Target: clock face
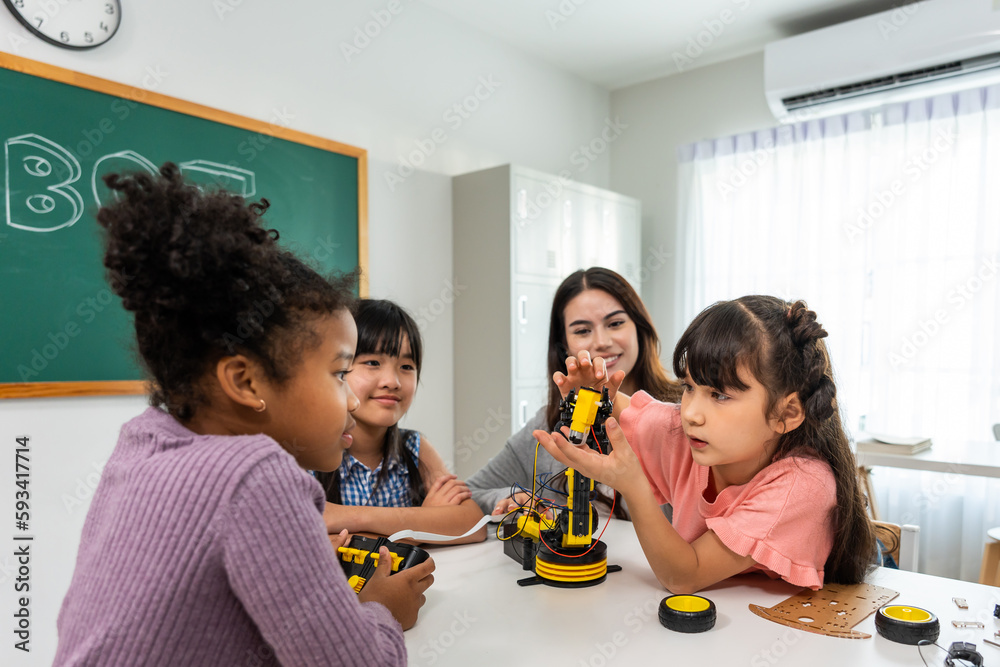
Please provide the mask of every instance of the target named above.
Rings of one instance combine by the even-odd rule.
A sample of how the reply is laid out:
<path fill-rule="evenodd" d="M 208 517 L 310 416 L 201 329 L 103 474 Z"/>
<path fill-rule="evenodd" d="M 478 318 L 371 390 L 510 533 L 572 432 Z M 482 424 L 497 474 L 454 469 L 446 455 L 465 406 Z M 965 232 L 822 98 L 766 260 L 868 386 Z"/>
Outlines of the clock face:
<path fill-rule="evenodd" d="M 89 49 L 107 42 L 115 33 L 120 25 L 120 0 L 2 0 L 20 22 L 33 33 L 48 42 L 61 47 L 73 49 Z"/>

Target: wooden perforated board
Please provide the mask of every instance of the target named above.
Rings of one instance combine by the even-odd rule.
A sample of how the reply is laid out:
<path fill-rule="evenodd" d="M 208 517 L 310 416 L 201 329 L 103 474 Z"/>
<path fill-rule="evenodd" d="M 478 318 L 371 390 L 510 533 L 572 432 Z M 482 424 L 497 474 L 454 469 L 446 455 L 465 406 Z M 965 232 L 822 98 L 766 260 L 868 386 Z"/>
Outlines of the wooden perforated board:
<path fill-rule="evenodd" d="M 882 587 L 869 584 L 843 585 L 830 584 L 817 591 L 806 589 L 768 609 L 751 603 L 748 608 L 758 616 L 793 628 L 829 636 L 856 639 L 867 639 L 872 635 L 852 630 L 855 626 L 882 606 L 898 596 L 898 592 Z"/>

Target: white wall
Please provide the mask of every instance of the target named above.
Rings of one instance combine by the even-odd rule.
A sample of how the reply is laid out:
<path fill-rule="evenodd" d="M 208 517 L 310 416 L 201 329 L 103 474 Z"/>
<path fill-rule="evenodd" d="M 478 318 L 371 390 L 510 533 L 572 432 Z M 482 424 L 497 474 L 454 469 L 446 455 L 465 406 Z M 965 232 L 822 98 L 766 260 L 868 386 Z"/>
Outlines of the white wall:
<path fill-rule="evenodd" d="M 612 113 L 629 126 L 611 149 L 611 189 L 641 199 L 643 207 L 643 260 L 646 271 L 643 282 L 643 298 L 662 338 L 663 358 L 669 361 L 675 342 L 674 331 L 688 324 L 675 322 L 677 182 L 677 146 L 703 139 L 719 137 L 771 126 L 777 124 L 764 101 L 763 52 L 614 91 L 612 95 Z M 669 260 L 660 258 L 669 253 Z"/>
<path fill-rule="evenodd" d="M 609 92 L 542 64 L 413 0 L 340 3 L 300 0 L 277 3 L 254 3 L 235 0 L 124 3 L 121 31 L 111 42 L 91 52 L 67 52 L 33 38 L 5 11 L 0 10 L 0 50 L 14 54 L 267 121 L 290 114 L 290 127 L 369 150 L 371 295 L 398 300 L 424 322 L 426 357 L 421 387 L 406 425 L 423 430 L 448 461 L 453 455 L 452 318 L 449 302 L 452 283 L 450 175 L 510 162 L 549 172 L 570 169 L 576 179 L 606 188 L 609 184 L 609 155 L 583 165 L 570 161 L 577 148 L 598 136 L 610 112 Z M 32 436 L 33 529 L 37 537 L 32 568 L 33 653 L 25 656 L 4 642 L 1 663 L 19 665 L 50 664 L 56 646 L 55 617 L 70 577 L 92 481 L 111 452 L 119 425 L 145 407 L 140 397 L 0 401 L 0 444 L 10 453 L 15 435 Z M 10 527 L 0 533 L 0 612 L 8 638 L 13 606 Z M 0 481 L 0 507 L 8 518 L 13 510 L 13 454 Z M 386 173 L 398 173 L 399 160 L 411 154 L 422 169 L 390 187 Z M 348 60 L 341 48 L 367 26 L 376 36 Z M 465 118 L 449 109 L 468 99 Z M 84 498 L 81 506 L 71 503 L 77 493 Z M 377 26 L 372 11 L 387 25 Z"/>

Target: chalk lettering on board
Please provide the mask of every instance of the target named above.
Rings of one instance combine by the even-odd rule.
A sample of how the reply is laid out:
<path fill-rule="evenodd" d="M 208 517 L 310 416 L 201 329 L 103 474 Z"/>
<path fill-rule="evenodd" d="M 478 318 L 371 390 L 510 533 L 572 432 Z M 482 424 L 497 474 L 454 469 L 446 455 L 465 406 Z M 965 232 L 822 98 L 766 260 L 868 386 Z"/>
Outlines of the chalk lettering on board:
<path fill-rule="evenodd" d="M 216 185 L 247 198 L 255 195 L 255 172 L 231 165 L 217 163 L 211 161 L 198 159 L 180 163 L 180 169 L 185 178 L 191 182 L 203 185 Z"/>
<path fill-rule="evenodd" d="M 83 198 L 71 184 L 80 179 L 82 170 L 78 159 L 63 147 L 39 135 L 27 134 L 5 140 L 7 225 L 27 231 L 49 232 L 71 226 L 81 218 L 84 210 Z M 198 159 L 181 163 L 180 168 L 186 179 L 200 186 L 216 185 L 248 198 L 256 193 L 255 172 L 231 165 Z M 159 170 L 150 160 L 132 149 L 106 154 L 95 162 L 91 175 L 91 191 L 97 206 L 104 206 L 117 196 L 104 185 L 102 178 L 105 174 L 144 171 L 155 176 Z"/>
<path fill-rule="evenodd" d="M 84 211 L 83 200 L 78 190 L 69 186 L 80 178 L 82 172 L 80 164 L 74 156 L 61 146 L 39 135 L 27 134 L 5 140 L 5 191 L 6 219 L 9 226 L 32 232 L 50 232 L 74 225 L 81 217 Z"/>
<path fill-rule="evenodd" d="M 126 150 L 106 155 L 97 160 L 93 168 L 91 182 L 93 197 L 98 206 L 106 206 L 109 193 L 117 199 L 117 195 L 109 190 L 104 184 L 102 178 L 105 173 L 117 173 L 136 172 L 138 168 L 146 171 L 153 176 L 158 175 L 158 170 L 152 162 L 135 151 Z"/>

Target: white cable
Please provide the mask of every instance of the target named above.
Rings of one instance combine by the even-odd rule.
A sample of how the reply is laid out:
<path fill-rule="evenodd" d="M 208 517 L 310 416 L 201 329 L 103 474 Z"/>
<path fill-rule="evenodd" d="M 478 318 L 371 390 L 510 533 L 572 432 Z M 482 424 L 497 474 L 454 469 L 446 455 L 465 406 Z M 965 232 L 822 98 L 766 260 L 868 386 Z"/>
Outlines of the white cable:
<path fill-rule="evenodd" d="M 497 522 L 503 519 L 505 515 L 486 515 L 470 529 L 462 535 L 446 535 L 409 530 L 402 530 L 390 535 L 388 539 L 393 542 L 403 539 L 411 539 L 421 543 L 428 542 L 446 542 L 467 537 L 475 532 L 485 525 L 490 522 Z"/>

